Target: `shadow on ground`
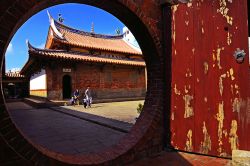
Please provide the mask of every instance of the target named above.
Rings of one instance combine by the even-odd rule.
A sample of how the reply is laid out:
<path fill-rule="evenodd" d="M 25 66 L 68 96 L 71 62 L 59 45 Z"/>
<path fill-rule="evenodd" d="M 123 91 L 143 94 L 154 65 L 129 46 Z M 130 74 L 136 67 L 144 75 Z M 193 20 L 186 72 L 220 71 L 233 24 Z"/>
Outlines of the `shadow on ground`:
<path fill-rule="evenodd" d="M 17 102 L 7 103 L 7 106 L 12 119 L 25 136 L 27 138 L 34 143 L 42 146 L 54 152 L 65 154 L 73 154 L 73 155 L 94 153 L 114 145 L 118 143 L 121 138 L 129 131 L 133 124 L 91 114 L 91 109 L 85 109 L 89 112 L 83 112 L 67 108 L 68 107 L 61 107 L 55 106 L 47 108 L 35 108 L 22 102 Z M 160 166 L 164 166 L 168 165 L 179 166 L 202 165 L 206 166 L 215 165 L 231 165 L 231 160 L 181 152 L 173 151 L 163 151 L 155 156 L 145 158 L 130 164 L 130 166 L 145 166 L 149 165 Z M 0 165 L 3 164 L 8 163 L 11 161 L 4 160 L 0 155 Z M 22 163 L 19 159 L 15 159 L 15 164 Z M 99 105 L 95 108 L 104 107 L 104 105 Z M 151 153 L 146 151 L 145 151 L 146 156 Z M 83 106 L 79 106 L 80 109 Z M 138 157 L 139 160 L 142 157 Z M 136 156 L 140 154 L 135 154 Z"/>
<path fill-rule="evenodd" d="M 50 109 L 51 109 L 58 112 L 63 113 L 67 115 L 81 119 L 87 121 L 100 125 L 116 130 L 121 132 L 128 133 L 131 128 L 132 128 L 133 124 L 121 121 L 114 119 L 108 118 L 101 116 L 95 115 L 90 113 L 77 111 L 75 110 L 63 107 L 50 107 Z M 93 106 L 92 108 L 103 107 L 101 106 Z M 77 107 L 76 105 L 75 107 Z"/>
<path fill-rule="evenodd" d="M 39 145 L 45 148 L 58 153 L 67 154 L 77 154 L 92 153 L 100 151 L 110 147 L 118 143 L 121 139 L 128 132 L 122 132 L 111 127 L 107 127 L 97 123 L 104 123 L 105 120 L 108 124 L 115 123 L 119 122 L 105 118 L 96 116 L 86 113 L 82 113 L 59 107 L 47 108 L 35 108 L 28 105 L 23 102 L 13 102 L 6 104 L 12 120 L 16 125 L 19 130 L 25 138 L 27 138 L 29 142 Z M 82 117 L 92 119 L 95 123 L 91 122 L 91 120 L 84 120 Z M 78 115 L 73 115 L 74 112 Z M 123 123 L 125 125 L 129 124 Z"/>

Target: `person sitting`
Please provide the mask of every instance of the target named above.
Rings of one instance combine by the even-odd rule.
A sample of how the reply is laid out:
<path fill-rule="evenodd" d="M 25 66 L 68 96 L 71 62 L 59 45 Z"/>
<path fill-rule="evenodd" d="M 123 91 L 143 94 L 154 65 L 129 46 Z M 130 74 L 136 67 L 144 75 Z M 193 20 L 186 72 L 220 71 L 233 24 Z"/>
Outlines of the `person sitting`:
<path fill-rule="evenodd" d="M 70 100 L 70 105 L 75 105 L 75 100 L 73 96 L 72 96 Z"/>
<path fill-rule="evenodd" d="M 75 104 L 77 103 L 79 106 L 79 97 L 80 93 L 78 89 L 76 89 L 76 92 L 75 90 L 73 95 Z"/>
<path fill-rule="evenodd" d="M 87 108 L 88 103 L 87 105 L 87 99 L 85 97 L 83 100 L 83 104 L 84 108 Z"/>

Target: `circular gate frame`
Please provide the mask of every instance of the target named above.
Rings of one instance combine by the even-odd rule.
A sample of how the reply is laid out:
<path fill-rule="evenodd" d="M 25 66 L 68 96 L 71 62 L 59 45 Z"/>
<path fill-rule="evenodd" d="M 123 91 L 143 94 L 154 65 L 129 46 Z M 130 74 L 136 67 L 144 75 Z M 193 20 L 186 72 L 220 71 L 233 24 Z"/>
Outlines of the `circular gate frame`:
<path fill-rule="evenodd" d="M 11 4 L 6 1 L 7 9 L 0 17 L 1 22 L 6 28 L 0 27 L 0 59 L 2 63 L 8 45 L 11 39 L 20 26 L 33 15 L 41 10 L 54 5 L 65 3 L 79 3 L 94 6 L 102 9 L 112 14 L 122 21 L 132 32 L 136 38 L 142 50 L 145 60 L 147 68 L 147 91 L 143 111 L 136 123 L 128 134 L 121 139 L 118 144 L 96 153 L 90 154 L 71 155 L 58 153 L 51 151 L 35 143 L 24 134 L 12 120 L 5 105 L 5 100 L 2 92 L 0 96 L 0 139 L 4 140 L 6 144 L 10 147 L 23 159 L 28 162 L 40 165 L 66 165 L 70 164 L 85 165 L 99 165 L 128 163 L 136 159 L 144 157 L 151 154 L 162 150 L 163 146 L 163 90 L 163 64 L 164 64 L 161 52 L 160 31 L 160 26 L 156 27 L 153 25 L 149 16 L 151 13 L 146 13 L 134 1 L 126 0 L 56 0 L 52 1 L 48 0 L 38 1 L 25 0 L 23 1 L 16 1 Z M 160 25 L 160 6 L 152 6 L 152 10 L 159 14 L 157 19 Z"/>

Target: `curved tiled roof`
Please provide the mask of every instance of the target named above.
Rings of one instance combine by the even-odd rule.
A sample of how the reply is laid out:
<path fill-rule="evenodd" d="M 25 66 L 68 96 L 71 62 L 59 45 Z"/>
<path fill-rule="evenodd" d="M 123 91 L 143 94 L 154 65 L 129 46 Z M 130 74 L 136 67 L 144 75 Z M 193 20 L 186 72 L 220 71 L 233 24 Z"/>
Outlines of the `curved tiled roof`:
<path fill-rule="evenodd" d="M 64 50 L 43 49 L 39 49 L 32 46 L 28 43 L 29 49 L 29 54 L 33 56 L 41 56 L 51 58 L 55 58 L 69 60 L 81 61 L 88 62 L 107 63 L 114 64 L 118 64 L 136 66 L 145 66 L 145 62 L 142 60 L 137 60 L 125 58 L 117 57 L 105 57 L 101 55 L 99 56 L 90 55 L 86 53 L 85 54 L 80 52 L 68 52 Z"/>
<path fill-rule="evenodd" d="M 54 34 L 57 40 L 63 43 L 85 48 L 90 49 L 95 49 L 107 51 L 123 53 L 129 54 L 142 55 L 142 53 L 132 47 L 123 40 L 123 35 L 114 36 L 108 35 L 96 34 L 88 32 L 78 30 L 65 26 L 54 20 L 55 27 L 56 27 L 58 31 L 62 34 L 63 38 L 63 39 L 56 37 L 56 34 Z"/>

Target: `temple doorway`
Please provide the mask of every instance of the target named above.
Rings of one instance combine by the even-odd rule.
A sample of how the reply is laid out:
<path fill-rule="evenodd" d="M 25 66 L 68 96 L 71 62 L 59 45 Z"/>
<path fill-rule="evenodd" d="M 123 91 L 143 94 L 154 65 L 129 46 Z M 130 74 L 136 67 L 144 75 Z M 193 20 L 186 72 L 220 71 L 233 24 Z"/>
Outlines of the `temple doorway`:
<path fill-rule="evenodd" d="M 72 90 L 71 85 L 71 77 L 69 75 L 65 75 L 64 74 L 62 83 L 63 87 L 63 99 L 69 99 L 71 96 L 71 88 Z"/>

